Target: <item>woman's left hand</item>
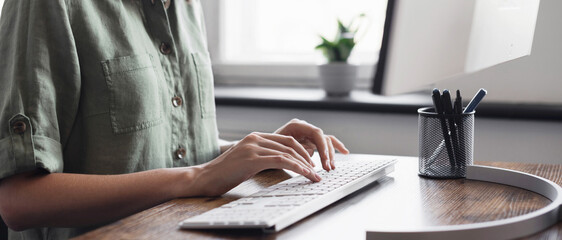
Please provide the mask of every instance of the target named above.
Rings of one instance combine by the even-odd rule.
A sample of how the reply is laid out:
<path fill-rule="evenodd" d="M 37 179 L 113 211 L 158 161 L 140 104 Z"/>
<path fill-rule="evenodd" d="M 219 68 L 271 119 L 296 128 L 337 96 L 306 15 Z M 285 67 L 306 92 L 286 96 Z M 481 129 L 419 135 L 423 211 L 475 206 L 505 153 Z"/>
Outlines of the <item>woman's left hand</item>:
<path fill-rule="evenodd" d="M 324 134 L 323 130 L 305 121 L 297 119 L 293 119 L 275 131 L 275 134 L 290 136 L 299 142 L 308 152 L 312 156 L 315 149 L 319 152 L 320 157 L 323 168 L 328 171 L 335 169 L 334 155 L 336 150 L 345 154 L 349 154 L 349 150 L 345 147 L 343 143 L 334 136 Z"/>

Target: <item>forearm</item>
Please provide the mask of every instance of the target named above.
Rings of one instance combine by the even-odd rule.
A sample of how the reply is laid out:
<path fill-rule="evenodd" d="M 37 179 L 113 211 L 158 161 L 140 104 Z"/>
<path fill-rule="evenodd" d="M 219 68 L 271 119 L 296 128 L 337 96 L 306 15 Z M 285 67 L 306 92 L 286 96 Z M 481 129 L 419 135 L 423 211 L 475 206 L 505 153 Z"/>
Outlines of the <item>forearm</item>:
<path fill-rule="evenodd" d="M 21 174 L 2 181 L 0 185 L 0 198 L 2 205 L 2 216 L 8 225 L 18 230 L 37 227 L 70 227 L 83 226 L 104 223 L 115 220 L 177 197 L 198 195 L 197 190 L 193 188 L 196 168 L 183 168 L 179 169 L 160 169 L 136 173 L 117 175 L 93 175 L 60 173 L 44 174 L 37 173 Z"/>

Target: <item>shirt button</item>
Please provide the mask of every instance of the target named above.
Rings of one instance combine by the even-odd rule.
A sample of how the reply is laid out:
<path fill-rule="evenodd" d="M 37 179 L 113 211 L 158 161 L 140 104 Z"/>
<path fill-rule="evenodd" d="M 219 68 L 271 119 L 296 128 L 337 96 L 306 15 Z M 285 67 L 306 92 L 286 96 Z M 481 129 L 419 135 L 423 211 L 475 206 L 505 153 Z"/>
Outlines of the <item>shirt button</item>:
<path fill-rule="evenodd" d="M 181 147 L 176 150 L 176 155 L 177 159 L 182 159 L 186 154 L 186 150 L 183 148 Z"/>
<path fill-rule="evenodd" d="M 21 121 L 16 121 L 12 126 L 14 133 L 19 134 L 23 134 L 26 130 L 26 126 L 25 122 Z"/>
<path fill-rule="evenodd" d="M 168 43 L 162 42 L 160 46 L 160 50 L 162 54 L 168 55 L 171 51 L 171 47 Z"/>
<path fill-rule="evenodd" d="M 182 101 L 183 102 L 181 97 L 176 96 L 172 98 L 172 103 L 174 107 L 178 107 L 182 105 Z"/>

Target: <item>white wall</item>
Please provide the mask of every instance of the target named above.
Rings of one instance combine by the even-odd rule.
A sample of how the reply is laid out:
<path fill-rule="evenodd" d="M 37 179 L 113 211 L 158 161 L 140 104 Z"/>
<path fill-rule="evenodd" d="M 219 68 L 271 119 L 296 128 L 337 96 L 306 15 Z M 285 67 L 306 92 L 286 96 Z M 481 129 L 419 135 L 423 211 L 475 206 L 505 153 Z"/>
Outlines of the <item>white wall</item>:
<path fill-rule="evenodd" d="M 413 114 L 391 114 L 327 111 L 314 111 L 308 110 L 217 106 L 217 119 L 220 133 L 222 138 L 230 140 L 239 139 L 253 131 L 271 132 L 293 118 L 300 118 L 321 127 L 327 133 L 335 135 L 354 153 L 361 153 L 418 156 L 418 135 L 417 116 Z M 562 164 L 562 122 L 527 121 L 478 118 L 475 121 L 475 138 L 474 155 L 476 161 L 494 161 Z"/>
<path fill-rule="evenodd" d="M 514 60 L 468 76 L 458 77 L 438 84 L 438 88 L 461 89 L 466 93 L 475 92 L 480 88 L 484 88 L 488 90 L 487 102 L 524 102 L 554 104 L 562 105 L 562 29 L 560 25 L 562 21 L 562 0 L 541 0 L 539 10 L 532 51 L 531 55 L 523 58 Z"/>

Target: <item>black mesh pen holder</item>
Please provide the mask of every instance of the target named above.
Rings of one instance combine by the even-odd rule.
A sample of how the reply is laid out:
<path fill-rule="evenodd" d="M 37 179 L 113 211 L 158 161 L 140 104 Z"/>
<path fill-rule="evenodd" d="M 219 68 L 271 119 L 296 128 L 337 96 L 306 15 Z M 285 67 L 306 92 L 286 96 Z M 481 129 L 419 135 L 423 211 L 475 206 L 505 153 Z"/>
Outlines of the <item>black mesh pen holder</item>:
<path fill-rule="evenodd" d="M 424 177 L 448 179 L 466 177 L 466 167 L 473 164 L 474 112 L 458 114 L 439 114 L 435 113 L 434 108 L 427 107 L 418 109 L 419 153 L 419 175 Z"/>

